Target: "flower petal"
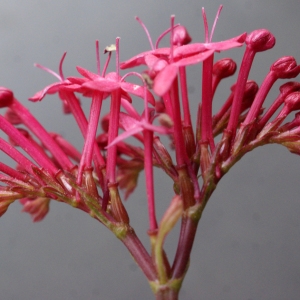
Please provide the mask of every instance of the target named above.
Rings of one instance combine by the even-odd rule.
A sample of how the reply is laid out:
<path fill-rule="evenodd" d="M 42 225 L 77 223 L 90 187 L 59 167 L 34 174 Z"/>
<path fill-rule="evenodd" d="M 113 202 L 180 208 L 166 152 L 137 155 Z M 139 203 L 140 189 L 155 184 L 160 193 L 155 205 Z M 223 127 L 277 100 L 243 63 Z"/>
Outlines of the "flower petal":
<path fill-rule="evenodd" d="M 173 64 L 166 66 L 161 72 L 160 71 L 156 77 L 155 77 L 153 85 L 153 89 L 157 95 L 162 96 L 170 89 L 172 83 L 176 76 L 177 75 L 178 69 L 177 65 Z"/>
<path fill-rule="evenodd" d="M 107 80 L 106 81 L 103 77 L 102 79 L 98 78 L 97 80 L 89 81 L 83 84 L 82 86 L 89 89 L 94 90 L 96 90 L 102 92 L 111 92 L 117 90 L 119 87 L 120 89 L 120 83 Z"/>
<path fill-rule="evenodd" d="M 143 127 L 141 126 L 136 126 L 129 130 L 124 132 L 116 137 L 109 145 L 107 145 L 106 149 L 112 146 L 125 139 L 142 131 L 143 129 Z"/>
<path fill-rule="evenodd" d="M 53 94 L 59 91 L 59 89 L 63 86 L 65 86 L 71 84 L 67 81 L 63 81 L 61 82 L 57 82 L 47 86 L 47 87 L 42 90 L 38 92 L 33 96 L 29 98 L 29 100 L 34 102 L 41 101 L 46 95 L 47 94 Z"/>
<path fill-rule="evenodd" d="M 101 76 L 99 75 L 94 73 L 89 71 L 89 70 L 83 68 L 79 66 L 76 67 L 76 68 L 79 73 L 83 76 L 91 80 L 95 80 Z"/>
<path fill-rule="evenodd" d="M 213 54 L 216 51 L 214 50 L 207 50 L 207 51 L 197 54 L 196 55 L 184 58 L 174 63 L 174 65 L 178 66 L 178 67 L 182 66 L 186 66 L 196 64 L 203 61 Z"/>
<path fill-rule="evenodd" d="M 131 130 L 133 128 L 137 127 L 140 123 L 139 121 L 127 114 L 122 112 L 120 112 L 119 117 L 119 122 L 123 130 L 124 129 L 126 131 Z"/>
<path fill-rule="evenodd" d="M 160 58 L 163 57 L 167 57 L 170 53 L 170 48 L 157 48 L 159 49 L 143 52 L 124 62 L 121 63 L 120 66 L 121 69 L 125 69 L 135 67 L 140 65 L 145 64 L 145 56 L 152 54 Z"/>
<path fill-rule="evenodd" d="M 145 87 L 143 86 L 141 86 L 127 82 L 123 81 L 122 83 L 121 81 L 121 88 L 128 93 L 132 94 L 141 98 L 144 98 L 145 94 Z M 155 99 L 151 92 L 147 89 L 146 94 L 147 92 L 147 101 L 154 106 L 155 106 Z"/>

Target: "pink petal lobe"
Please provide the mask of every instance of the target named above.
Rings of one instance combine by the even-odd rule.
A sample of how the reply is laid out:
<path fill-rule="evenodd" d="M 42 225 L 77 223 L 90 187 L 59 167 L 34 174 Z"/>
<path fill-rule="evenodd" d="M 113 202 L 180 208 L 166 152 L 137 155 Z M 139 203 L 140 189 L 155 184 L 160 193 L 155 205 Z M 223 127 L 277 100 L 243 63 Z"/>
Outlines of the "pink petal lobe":
<path fill-rule="evenodd" d="M 216 51 L 214 50 L 207 50 L 207 51 L 197 54 L 196 55 L 184 58 L 174 63 L 175 65 L 179 67 L 182 66 L 186 66 L 196 64 L 203 61 L 213 54 Z"/>
<path fill-rule="evenodd" d="M 121 88 L 128 93 L 132 94 L 141 98 L 144 98 L 145 94 L 145 87 L 134 84 L 127 82 L 121 82 Z M 147 94 L 147 98 L 148 102 L 155 106 L 155 99 L 151 93 L 151 92 L 147 90 L 146 92 Z"/>
<path fill-rule="evenodd" d="M 38 92 L 33 96 L 28 99 L 33 102 L 40 101 L 47 95 L 45 94 L 53 94 L 59 91 L 59 89 L 63 86 L 69 85 L 65 81 L 63 82 L 57 82 L 47 86 L 47 87 L 42 90 Z"/>
<path fill-rule="evenodd" d="M 152 125 L 153 124 L 143 121 L 142 120 L 142 125 L 144 128 L 145 129 L 155 132 L 157 132 L 161 134 L 166 134 L 170 133 L 170 129 L 169 129 L 165 127 Z"/>
<path fill-rule="evenodd" d="M 223 51 L 242 46 L 246 38 L 247 34 L 245 33 L 241 34 L 241 35 L 228 40 L 212 43 L 210 43 L 204 44 L 207 49 L 212 49 L 216 51 Z"/>
<path fill-rule="evenodd" d="M 83 68 L 79 66 L 76 67 L 76 68 L 79 73 L 83 76 L 91 80 L 95 80 L 100 77 L 99 75 L 89 71 L 89 70 Z"/>
<path fill-rule="evenodd" d="M 122 112 L 120 112 L 119 119 L 120 124 L 125 131 L 131 130 L 133 128 L 137 127 L 140 123 L 139 121 L 129 115 Z"/>
<path fill-rule="evenodd" d="M 140 65 L 145 64 L 145 58 L 146 56 L 151 54 L 159 58 L 166 57 L 170 54 L 170 48 L 159 48 L 155 50 L 146 51 L 141 53 L 126 61 L 121 63 L 120 66 L 121 69 L 125 69 L 135 67 Z"/>
<path fill-rule="evenodd" d="M 111 92 L 120 88 L 120 86 L 119 82 L 115 82 L 103 79 L 101 81 L 99 77 L 98 80 L 90 81 L 87 82 L 82 85 L 84 87 L 93 90 L 95 90 L 103 92 Z"/>
<path fill-rule="evenodd" d="M 183 58 L 188 56 L 197 54 L 206 50 L 208 50 L 207 49 L 203 43 L 193 43 L 195 44 L 190 44 L 181 46 L 174 49 L 174 51 L 173 58 L 176 59 Z"/>
<path fill-rule="evenodd" d="M 123 134 L 118 135 L 118 137 L 113 140 L 106 148 L 108 148 L 127 138 L 136 134 L 142 131 L 144 129 L 140 126 L 136 126 L 129 130 L 122 133 Z"/>
<path fill-rule="evenodd" d="M 154 80 L 153 89 L 157 95 L 162 96 L 169 90 L 172 84 L 172 83 L 176 76 L 177 75 L 178 69 L 177 65 L 173 64 L 166 66 L 162 71 L 158 73 Z"/>
<path fill-rule="evenodd" d="M 146 55 L 145 58 L 145 63 L 151 70 L 153 67 L 156 63 L 156 62 L 160 60 L 158 57 L 152 54 L 148 54 L 150 55 Z"/>

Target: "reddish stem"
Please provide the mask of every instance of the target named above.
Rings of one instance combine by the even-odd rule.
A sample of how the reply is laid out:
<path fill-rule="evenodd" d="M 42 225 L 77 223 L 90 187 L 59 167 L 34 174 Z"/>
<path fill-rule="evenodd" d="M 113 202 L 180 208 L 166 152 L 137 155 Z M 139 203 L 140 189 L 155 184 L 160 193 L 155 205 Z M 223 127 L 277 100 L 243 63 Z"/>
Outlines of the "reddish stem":
<path fill-rule="evenodd" d="M 45 129 L 29 111 L 15 98 L 10 107 L 18 116 L 22 120 L 23 124 L 33 132 L 50 152 L 63 169 L 67 170 L 71 170 L 74 166 L 68 157 L 53 139 L 49 133 Z"/>
<path fill-rule="evenodd" d="M 278 77 L 275 72 L 270 71 L 268 75 L 266 77 L 261 85 L 260 89 L 258 91 L 251 107 L 244 122 L 243 123 L 245 126 L 249 124 L 255 120 L 258 116 L 260 110 L 264 101 L 272 86 Z"/>
<path fill-rule="evenodd" d="M 121 99 L 121 91 L 122 90 L 118 89 L 117 90 L 112 92 L 111 100 L 110 113 L 110 123 L 108 135 L 108 144 L 111 144 L 114 139 L 118 136 L 119 120 L 120 107 Z M 106 168 L 108 181 L 111 183 L 115 183 L 116 181 L 116 170 L 117 150 L 117 146 L 116 144 L 111 146 L 107 149 L 107 166 Z"/>
<path fill-rule="evenodd" d="M 212 125 L 212 94 L 213 96 L 212 89 L 212 78 L 213 62 L 214 56 L 213 54 L 203 61 L 203 65 L 202 88 L 202 114 L 201 133 L 201 137 L 202 141 L 208 141 L 212 152 L 213 152 L 215 147 L 214 143 Z"/>
<path fill-rule="evenodd" d="M 174 136 L 176 153 L 176 157 L 177 165 L 180 166 L 184 165 L 186 156 L 185 147 L 182 129 L 182 123 L 181 118 L 180 105 L 178 91 L 178 86 L 177 77 L 176 77 L 172 84 L 170 92 L 170 96 L 172 103 L 173 114 L 174 130 Z"/>
<path fill-rule="evenodd" d="M 9 156 L 16 162 L 21 166 L 30 174 L 34 174 L 32 168 L 33 163 L 25 157 L 25 156 L 15 149 L 16 148 L 1 138 L 0 139 L 0 150 L 7 154 Z"/>
<path fill-rule="evenodd" d="M 46 169 L 49 173 L 55 174 L 58 170 L 53 163 L 49 158 L 40 148 L 35 146 L 32 142 L 26 138 L 12 125 L 2 116 L 0 114 L 0 127 L 3 132 L 4 132 L 19 146 L 30 156 L 42 167 Z"/>
<path fill-rule="evenodd" d="M 244 54 L 237 80 L 235 87 L 233 100 L 232 107 L 230 115 L 230 118 L 228 123 L 227 130 L 233 133 L 234 138 L 235 134 L 239 120 L 242 105 L 242 101 L 245 88 L 248 76 L 249 76 L 250 69 L 255 55 L 257 53 L 248 47 L 247 47 Z"/>
<path fill-rule="evenodd" d="M 157 228 L 157 224 L 155 208 L 154 186 L 153 177 L 153 132 L 148 130 L 143 130 L 144 136 L 144 148 L 145 158 L 144 156 L 146 187 L 147 191 L 148 211 L 150 225 L 149 228 L 151 232 L 155 231 Z"/>
<path fill-rule="evenodd" d="M 149 281 L 154 281 L 157 279 L 156 270 L 153 263 L 152 259 L 147 251 L 139 239 L 136 235 L 133 229 L 130 227 L 127 232 L 126 236 L 123 238 L 121 240 L 127 248 L 131 254 L 135 261 L 144 273 L 148 280 Z"/>
<path fill-rule="evenodd" d="M 180 85 L 182 101 L 183 113 L 183 117 L 184 115 L 183 121 L 185 126 L 192 126 L 190 111 L 187 86 L 186 72 L 186 68 L 184 67 L 179 67 Z"/>
<path fill-rule="evenodd" d="M 86 168 L 90 168 L 91 167 L 93 151 L 94 147 L 95 140 L 100 114 L 102 103 L 103 94 L 96 91 L 95 91 L 93 95 L 92 101 L 88 126 L 85 141 L 84 148 L 82 154 L 78 171 L 77 180 L 77 184 L 81 184 L 83 172 Z"/>

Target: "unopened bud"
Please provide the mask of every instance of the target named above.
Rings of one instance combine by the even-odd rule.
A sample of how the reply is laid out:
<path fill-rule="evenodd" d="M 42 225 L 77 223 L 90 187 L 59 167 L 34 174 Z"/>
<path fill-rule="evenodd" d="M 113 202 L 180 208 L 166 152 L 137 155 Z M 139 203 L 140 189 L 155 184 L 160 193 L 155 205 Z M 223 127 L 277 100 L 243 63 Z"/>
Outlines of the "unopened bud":
<path fill-rule="evenodd" d="M 192 40 L 192 39 L 189 34 L 186 28 L 185 27 L 180 25 L 180 26 L 175 27 L 173 33 L 172 42 L 173 44 L 178 46 L 185 45 L 191 42 Z"/>
<path fill-rule="evenodd" d="M 290 122 L 285 123 L 284 125 L 280 127 L 279 131 L 282 132 L 287 132 L 296 128 L 300 128 L 300 112 L 297 112 L 295 115 L 294 119 Z"/>
<path fill-rule="evenodd" d="M 155 102 L 155 110 L 157 113 L 161 113 L 165 112 L 165 106 L 162 100 L 159 100 Z"/>
<path fill-rule="evenodd" d="M 22 121 L 18 115 L 10 108 L 9 107 L 6 111 L 5 115 L 3 116 L 7 119 L 6 120 L 10 122 L 11 124 L 16 125 L 22 124 Z"/>
<path fill-rule="evenodd" d="M 10 106 L 13 101 L 14 97 L 13 92 L 10 90 L 4 87 L 0 87 L 0 108 L 6 107 Z"/>
<path fill-rule="evenodd" d="M 269 31 L 265 29 L 257 29 L 259 30 L 255 30 L 248 35 L 245 42 L 249 48 L 256 52 L 260 52 L 268 50 L 272 48 L 275 44 L 276 40 L 272 33 Z"/>
<path fill-rule="evenodd" d="M 213 74 L 221 79 L 231 76 L 235 73 L 236 69 L 236 63 L 230 58 L 225 58 L 216 62 L 213 67 Z"/>
<path fill-rule="evenodd" d="M 290 56 L 286 56 L 280 58 L 272 64 L 270 70 L 275 73 L 278 77 L 279 78 L 283 79 L 296 77 L 299 74 L 300 70 L 300 66 L 297 66 L 297 63 L 294 57 Z"/>
<path fill-rule="evenodd" d="M 106 114 L 101 120 L 101 126 L 103 130 L 103 131 L 107 133 L 109 129 L 110 114 Z"/>
<path fill-rule="evenodd" d="M 257 83 L 256 82 L 252 80 L 248 80 L 246 83 L 245 89 L 244 91 L 243 98 L 242 102 L 245 109 L 249 107 L 252 103 L 257 93 L 259 88 Z M 234 92 L 236 88 L 236 84 L 235 83 L 232 87 L 231 85 L 231 91 Z"/>
<path fill-rule="evenodd" d="M 300 92 L 292 92 L 294 93 L 290 93 L 284 100 L 285 107 L 288 111 L 289 114 L 291 111 L 298 110 L 300 109 Z"/>
<path fill-rule="evenodd" d="M 101 149 L 105 149 L 107 147 L 108 143 L 108 135 L 107 133 L 103 133 L 103 134 L 98 135 L 96 139 L 96 141 L 98 145 L 100 148 Z"/>
<path fill-rule="evenodd" d="M 256 82 L 251 80 L 248 80 L 246 84 L 242 102 L 242 111 L 243 111 L 251 106 L 255 97 L 257 93 L 259 88 Z"/>
<path fill-rule="evenodd" d="M 279 89 L 281 94 L 285 94 L 290 93 L 296 91 L 300 91 L 300 84 L 299 82 L 295 82 L 291 81 L 286 83 L 282 85 L 281 85 Z"/>

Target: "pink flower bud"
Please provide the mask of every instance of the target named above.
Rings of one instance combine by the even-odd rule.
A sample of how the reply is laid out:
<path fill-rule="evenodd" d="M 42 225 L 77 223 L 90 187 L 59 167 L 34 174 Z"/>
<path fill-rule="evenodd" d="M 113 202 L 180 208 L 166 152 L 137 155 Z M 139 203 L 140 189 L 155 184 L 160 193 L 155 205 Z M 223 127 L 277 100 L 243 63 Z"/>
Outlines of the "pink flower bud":
<path fill-rule="evenodd" d="M 14 97 L 13 92 L 10 90 L 4 87 L 0 87 L 0 108 L 6 107 L 10 106 L 13 101 Z"/>
<path fill-rule="evenodd" d="M 268 50 L 272 48 L 275 44 L 276 40 L 272 33 L 265 29 L 257 29 L 259 30 L 255 30 L 248 35 L 245 42 L 249 48 L 256 52 L 259 52 Z"/>
<path fill-rule="evenodd" d="M 293 78 L 297 76 L 299 74 L 300 70 L 300 66 L 297 66 L 297 63 L 294 57 L 290 56 L 286 56 L 280 58 L 272 64 L 270 70 L 276 74 L 278 78 L 284 79 L 289 78 Z"/>
<path fill-rule="evenodd" d="M 108 114 L 104 116 L 101 120 L 101 126 L 103 130 L 103 131 L 107 133 L 109 129 L 109 125 L 110 115 L 108 112 Z"/>
<path fill-rule="evenodd" d="M 96 141 L 100 149 L 105 149 L 107 147 L 108 143 L 108 137 L 107 133 L 102 133 L 104 134 L 99 134 L 101 135 L 97 136 Z"/>
<path fill-rule="evenodd" d="M 236 63 L 230 58 L 225 58 L 216 62 L 213 67 L 213 74 L 221 79 L 231 76 L 235 73 L 236 69 Z"/>
<path fill-rule="evenodd" d="M 7 121 L 8 120 L 11 124 L 16 125 L 22 124 L 22 120 L 20 118 L 15 112 L 15 111 L 10 108 L 9 107 L 6 111 L 5 115 L 4 115 Z"/>
<path fill-rule="evenodd" d="M 173 44 L 178 46 L 185 45 L 191 42 L 192 40 L 192 39 L 189 34 L 187 30 L 184 26 L 177 26 L 176 28 L 175 26 L 173 33 L 172 42 Z"/>
<path fill-rule="evenodd" d="M 290 93 L 284 100 L 284 103 L 286 108 L 288 111 L 289 114 L 291 111 L 298 110 L 300 109 L 300 92 L 292 92 L 294 93 Z"/>
<path fill-rule="evenodd" d="M 299 82 L 295 82 L 291 81 L 293 82 L 288 82 L 282 85 L 281 85 L 279 89 L 281 94 L 285 94 L 300 90 L 300 84 Z"/>

